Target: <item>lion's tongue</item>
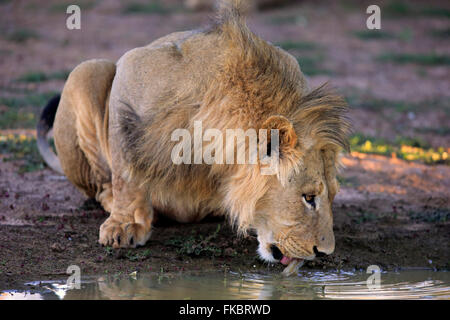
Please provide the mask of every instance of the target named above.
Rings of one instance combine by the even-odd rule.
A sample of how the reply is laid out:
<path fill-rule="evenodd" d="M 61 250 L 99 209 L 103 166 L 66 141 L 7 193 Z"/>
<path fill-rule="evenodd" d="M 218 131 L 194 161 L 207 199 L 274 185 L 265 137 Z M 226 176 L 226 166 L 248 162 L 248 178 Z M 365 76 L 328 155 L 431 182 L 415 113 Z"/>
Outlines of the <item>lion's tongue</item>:
<path fill-rule="evenodd" d="M 293 259 L 294 258 L 287 257 L 283 255 L 282 260 L 281 258 L 280 263 L 282 263 L 284 265 L 288 265 Z"/>
<path fill-rule="evenodd" d="M 284 269 L 282 273 L 283 275 L 288 276 L 292 275 L 297 273 L 299 268 L 303 265 L 304 260 L 303 259 L 293 258 L 288 258 L 283 262 L 289 261 L 289 263 Z"/>

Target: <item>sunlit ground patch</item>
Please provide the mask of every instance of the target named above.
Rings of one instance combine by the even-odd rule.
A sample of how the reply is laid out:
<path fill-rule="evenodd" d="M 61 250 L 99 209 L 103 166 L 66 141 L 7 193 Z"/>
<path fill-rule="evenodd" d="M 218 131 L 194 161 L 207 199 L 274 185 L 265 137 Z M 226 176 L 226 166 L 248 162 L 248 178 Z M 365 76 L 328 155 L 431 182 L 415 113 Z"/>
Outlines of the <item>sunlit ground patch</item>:
<path fill-rule="evenodd" d="M 352 151 L 363 153 L 384 155 L 402 159 L 408 161 L 419 161 L 428 164 L 443 164 L 450 165 L 449 152 L 450 154 L 450 148 L 440 147 L 436 149 L 426 147 L 426 144 L 420 142 L 413 139 L 397 139 L 397 144 L 390 143 L 383 140 L 357 134 L 351 137 L 350 142 Z"/>
<path fill-rule="evenodd" d="M 19 173 L 29 172 L 42 169 L 44 168 L 44 164 L 37 148 L 36 139 L 35 137 L 22 134 L 9 134 L 7 135 L 0 135 L 0 153 L 4 156 L 2 161 L 19 161 Z"/>

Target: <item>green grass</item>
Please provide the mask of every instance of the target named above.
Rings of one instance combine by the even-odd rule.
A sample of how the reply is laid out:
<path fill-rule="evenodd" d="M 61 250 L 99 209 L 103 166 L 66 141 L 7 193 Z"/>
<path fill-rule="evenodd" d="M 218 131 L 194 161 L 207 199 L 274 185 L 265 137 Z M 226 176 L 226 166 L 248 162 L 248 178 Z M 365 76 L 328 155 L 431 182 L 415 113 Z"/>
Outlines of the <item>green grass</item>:
<path fill-rule="evenodd" d="M 450 28 L 445 28 L 443 29 L 439 29 L 431 30 L 430 33 L 433 36 L 439 38 L 449 38 L 450 36 Z"/>
<path fill-rule="evenodd" d="M 425 54 L 419 54 L 397 53 L 390 53 L 386 53 L 378 56 L 375 59 L 381 62 L 390 62 L 398 64 L 415 64 L 429 66 L 446 65 L 450 65 L 450 55 L 445 55 L 433 53 Z"/>
<path fill-rule="evenodd" d="M 436 209 L 435 211 L 429 212 L 409 212 L 409 215 L 410 219 L 415 221 L 422 222 L 445 222 L 449 220 L 450 220 L 450 212 L 449 210 L 444 208 L 445 209 Z"/>
<path fill-rule="evenodd" d="M 197 236 L 194 234 L 188 237 L 174 237 L 165 242 L 166 245 L 172 246 L 177 248 L 177 252 L 179 255 L 183 255 L 198 256 L 202 255 L 211 256 L 220 256 L 223 250 L 218 247 L 212 242 L 217 236 L 220 230 L 220 224 L 218 224 L 217 229 L 213 233 L 208 236 L 199 235 Z"/>
<path fill-rule="evenodd" d="M 360 185 L 360 183 L 357 177 L 353 176 L 349 177 L 346 177 L 338 175 L 337 178 L 337 180 L 341 186 L 346 187 L 353 187 L 353 188 L 359 185 Z"/>
<path fill-rule="evenodd" d="M 395 145 L 400 146 L 404 145 L 407 146 L 425 149 L 429 149 L 430 147 L 429 143 L 428 143 L 422 139 L 417 137 L 411 138 L 413 137 L 406 137 L 398 136 L 400 137 L 396 137 L 394 141 Z"/>
<path fill-rule="evenodd" d="M 37 170 L 40 170 L 44 168 L 44 163 L 41 157 L 37 148 L 36 140 L 34 137 L 30 137 L 23 135 L 11 135 L 0 135 L 0 153 L 6 155 L 3 159 L 4 162 L 11 161 L 19 161 L 20 164 L 19 169 L 19 173 L 29 172 Z"/>
<path fill-rule="evenodd" d="M 434 127 L 425 127 L 421 128 L 417 128 L 416 130 L 421 133 L 428 133 L 441 136 L 445 136 L 450 135 L 450 127 L 442 127 L 438 128 Z"/>
<path fill-rule="evenodd" d="M 446 18 L 450 18 L 450 10 L 445 8 L 441 8 L 431 7 L 428 8 L 424 7 L 419 11 L 419 15 L 420 14 L 428 16 L 439 17 Z"/>
<path fill-rule="evenodd" d="M 400 17 L 423 16 L 439 17 L 446 18 L 450 18 L 450 10 L 445 8 L 428 6 L 424 5 L 416 6 L 411 6 L 411 4 L 405 1 L 395 0 L 389 2 L 384 6 L 381 9 L 382 14 L 384 14 L 389 17 Z"/>
<path fill-rule="evenodd" d="M 268 19 L 268 23 L 275 25 L 298 24 L 299 23 L 305 22 L 306 20 L 306 18 L 300 15 L 290 15 L 288 16 L 274 16 Z"/>
<path fill-rule="evenodd" d="M 329 74 L 333 73 L 329 70 L 325 69 L 321 66 L 324 60 L 323 54 L 322 54 L 318 45 L 312 42 L 304 41 L 297 41 L 288 40 L 276 43 L 276 45 L 286 50 L 293 51 L 302 51 L 302 53 L 296 56 L 298 62 L 303 73 L 309 76 L 312 76 L 322 74 Z M 306 51 L 311 51 L 306 54 L 304 52 Z"/>
<path fill-rule="evenodd" d="M 115 252 L 113 248 L 109 246 L 106 246 L 105 249 L 105 254 L 108 256 L 112 256 L 114 253 Z"/>
<path fill-rule="evenodd" d="M 368 153 L 384 155 L 389 155 L 394 152 L 394 145 L 390 144 L 385 140 L 380 138 L 371 137 L 358 133 L 351 136 L 350 141 L 351 150 L 364 153 Z"/>
<path fill-rule="evenodd" d="M 166 6 L 162 4 L 162 1 L 148 1 L 144 3 L 137 2 L 133 2 L 129 3 L 123 8 L 123 13 L 126 14 L 157 14 L 162 15 L 169 14 L 173 9 Z"/>
<path fill-rule="evenodd" d="M 347 216 L 351 219 L 353 223 L 360 224 L 367 222 L 370 222 L 375 220 L 378 219 L 377 215 L 372 212 L 367 212 L 363 211 L 365 212 L 351 213 L 347 213 Z"/>
<path fill-rule="evenodd" d="M 23 74 L 16 79 L 16 81 L 20 82 L 35 83 L 48 81 L 53 80 L 66 80 L 70 72 L 71 71 L 65 70 L 61 70 L 63 71 L 59 71 L 48 73 L 47 73 L 40 71 L 31 71 Z"/>
<path fill-rule="evenodd" d="M 31 39 L 38 39 L 39 35 L 34 31 L 29 29 L 21 28 L 22 29 L 17 29 L 6 34 L 5 38 L 10 41 L 16 42 L 19 43 L 23 43 Z"/>
<path fill-rule="evenodd" d="M 401 40 L 406 42 L 410 42 L 413 38 L 413 32 L 412 30 L 408 28 L 405 28 L 397 34 L 397 38 Z"/>
<path fill-rule="evenodd" d="M 0 97 L 0 129 L 30 128 L 34 128 L 36 125 L 38 116 L 43 108 L 49 100 L 52 97 L 58 93 L 55 92 L 47 92 L 43 93 L 34 93 L 13 97 Z"/>
<path fill-rule="evenodd" d="M 313 50 L 318 48 L 317 44 L 313 43 L 314 42 L 302 41 L 296 41 L 286 40 L 288 41 L 284 41 L 276 43 L 275 45 L 280 47 L 284 49 L 285 50 Z"/>
<path fill-rule="evenodd" d="M 78 0 L 74 1 L 60 2 L 50 5 L 50 11 L 55 12 L 62 12 L 66 13 L 67 8 L 71 5 L 77 5 L 79 6 L 81 10 L 87 10 L 91 9 L 96 6 L 95 5 L 95 1 L 91 0 Z"/>
<path fill-rule="evenodd" d="M 29 128 L 34 128 L 37 122 L 36 120 L 37 116 L 35 113 L 23 110 L 8 110 L 4 112 L 0 112 L 0 129 L 6 129 Z"/>
<path fill-rule="evenodd" d="M 318 75 L 322 74 L 326 74 L 328 75 L 332 73 L 331 71 L 323 68 L 319 65 L 322 63 L 323 59 L 321 56 L 303 56 L 297 58 L 299 64 L 302 72 L 307 75 L 310 76 Z"/>
<path fill-rule="evenodd" d="M 403 1 L 393 0 L 395 1 L 389 1 L 387 5 L 384 6 L 381 10 L 382 13 L 393 16 L 401 16 L 410 15 L 413 13 L 413 9 L 410 6 L 410 5 Z"/>
<path fill-rule="evenodd" d="M 350 12 L 359 11 L 361 7 L 360 6 L 357 2 L 349 1 L 345 1 L 345 0 L 343 1 L 339 1 L 338 3 L 343 10 Z"/>
<path fill-rule="evenodd" d="M 14 108 L 29 106 L 37 107 L 42 108 L 48 101 L 50 99 L 58 93 L 54 91 L 48 91 L 50 92 L 38 93 L 34 93 L 28 94 L 24 96 L 14 97 L 0 97 L 0 106 L 3 105 Z"/>
<path fill-rule="evenodd" d="M 346 100 L 352 108 L 358 108 L 370 110 L 375 111 L 386 109 L 390 109 L 394 110 L 398 112 L 407 112 L 411 111 L 416 112 L 428 112 L 431 110 L 442 110 L 450 115 L 450 99 L 441 99 L 427 100 L 420 102 L 410 102 L 399 100 L 393 100 L 381 99 L 370 97 L 365 96 L 360 93 L 354 93 L 346 95 Z"/>
<path fill-rule="evenodd" d="M 427 142 L 420 138 L 412 137 L 408 137 L 398 136 L 391 142 L 386 141 L 385 139 L 372 137 L 364 135 L 360 133 L 354 133 L 350 139 L 350 143 L 352 148 L 358 149 L 362 146 L 366 145 L 368 141 L 372 145 L 373 153 L 385 154 L 389 154 L 394 151 L 396 147 L 407 146 L 425 149 L 431 148 Z M 378 145 L 381 148 L 378 148 L 378 153 L 376 150 Z"/>
<path fill-rule="evenodd" d="M 379 40 L 393 40 L 391 39 L 399 40 L 407 42 L 411 41 L 413 37 L 413 34 L 411 30 L 406 28 L 400 32 L 396 33 L 380 30 L 364 30 L 354 31 L 353 34 L 356 37 L 364 41 Z"/>
<path fill-rule="evenodd" d="M 393 141 L 387 141 L 384 139 L 366 136 L 362 134 L 358 133 L 351 136 L 350 141 L 351 150 L 363 153 L 376 154 L 389 156 L 394 155 L 398 158 L 408 161 L 417 161 L 429 164 L 443 164 L 450 165 L 449 149 L 446 149 L 442 147 L 436 149 L 430 148 L 429 144 L 419 138 L 403 137 L 398 137 Z"/>
<path fill-rule="evenodd" d="M 377 40 L 392 39 L 396 38 L 395 34 L 394 34 L 390 32 L 379 30 L 360 30 L 362 31 L 357 31 L 353 32 L 354 36 L 362 40 Z"/>
<path fill-rule="evenodd" d="M 150 253 L 151 253 L 149 249 L 146 249 L 142 252 L 136 252 L 136 250 L 130 250 L 126 253 L 125 257 L 130 261 L 134 262 L 139 261 L 143 261 L 148 259 L 149 257 L 150 259 Z"/>

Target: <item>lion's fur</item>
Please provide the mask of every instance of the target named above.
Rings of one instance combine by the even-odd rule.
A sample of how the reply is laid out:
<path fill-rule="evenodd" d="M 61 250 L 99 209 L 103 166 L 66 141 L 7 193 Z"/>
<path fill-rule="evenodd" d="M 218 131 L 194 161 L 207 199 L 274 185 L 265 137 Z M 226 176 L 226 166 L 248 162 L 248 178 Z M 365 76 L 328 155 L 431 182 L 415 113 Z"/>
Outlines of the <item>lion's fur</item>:
<path fill-rule="evenodd" d="M 175 33 L 157 40 L 148 46 L 131 50 L 116 63 L 96 60 L 83 63 L 73 71 L 65 86 L 55 122 L 55 142 L 64 171 L 70 180 L 88 195 L 95 195 L 112 213 L 99 237 L 102 243 L 115 243 L 111 236 L 102 234 L 125 234 L 115 226 L 119 223 L 136 223 L 144 219 L 146 225 L 151 225 L 154 208 L 181 222 L 198 221 L 210 213 L 227 215 L 242 233 L 254 226 L 256 205 L 276 183 L 286 185 L 293 174 L 298 174 L 309 165 L 303 162 L 306 151 L 313 147 L 332 154 L 325 163 L 333 172 L 327 179 L 329 192 L 336 192 L 335 180 L 336 154 L 342 149 L 347 149 L 348 122 L 345 116 L 346 103 L 323 86 L 311 92 L 295 58 L 252 33 L 246 25 L 240 10 L 243 1 L 225 1 L 214 24 L 203 30 Z M 288 124 L 280 142 L 280 169 L 277 177 L 260 175 L 260 165 L 205 165 L 173 165 L 170 152 L 177 142 L 171 141 L 171 133 L 178 128 L 188 129 L 192 134 L 194 121 L 202 121 L 203 127 L 224 130 L 228 128 L 278 128 L 277 121 L 267 121 L 271 116 Z M 140 233 L 149 232 L 149 227 Z"/>
<path fill-rule="evenodd" d="M 254 10 L 280 6 L 296 0 L 246 0 L 246 12 Z M 209 10 L 213 8 L 214 4 L 214 0 L 185 0 L 184 5 L 188 8 L 192 10 Z"/>

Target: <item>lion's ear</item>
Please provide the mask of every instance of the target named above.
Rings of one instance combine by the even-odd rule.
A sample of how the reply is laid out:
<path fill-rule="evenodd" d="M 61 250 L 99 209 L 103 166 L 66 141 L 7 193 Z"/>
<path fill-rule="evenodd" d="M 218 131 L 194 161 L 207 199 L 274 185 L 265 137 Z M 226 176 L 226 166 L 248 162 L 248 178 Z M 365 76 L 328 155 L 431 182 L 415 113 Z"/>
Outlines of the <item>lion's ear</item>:
<path fill-rule="evenodd" d="M 276 116 L 271 116 L 263 123 L 262 128 L 268 130 L 268 143 L 270 144 L 270 129 L 276 129 L 279 131 L 279 135 L 280 149 L 285 150 L 295 147 L 297 143 L 297 136 L 294 129 L 292 124 L 286 117 L 279 115 L 274 115 Z"/>

